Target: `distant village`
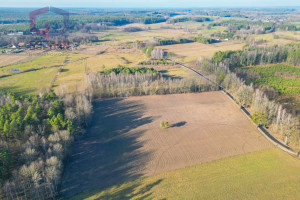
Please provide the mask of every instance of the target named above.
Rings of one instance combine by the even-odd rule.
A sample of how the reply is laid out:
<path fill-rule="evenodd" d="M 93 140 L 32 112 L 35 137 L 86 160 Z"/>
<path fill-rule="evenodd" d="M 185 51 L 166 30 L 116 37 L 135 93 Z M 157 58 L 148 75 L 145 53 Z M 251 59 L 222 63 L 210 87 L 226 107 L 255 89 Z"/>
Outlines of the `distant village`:
<path fill-rule="evenodd" d="M 24 51 L 22 50 L 67 50 L 67 49 L 71 50 L 76 49 L 79 45 L 79 43 L 77 42 L 69 43 L 71 42 L 65 42 L 57 41 L 59 42 L 51 41 L 33 41 L 29 42 L 20 42 L 5 46 L 0 46 L 0 54 L 15 53 L 19 53 Z M 11 35 L 18 36 L 23 35 L 23 32 L 17 32 L 15 33 L 10 33 L 7 35 Z"/>

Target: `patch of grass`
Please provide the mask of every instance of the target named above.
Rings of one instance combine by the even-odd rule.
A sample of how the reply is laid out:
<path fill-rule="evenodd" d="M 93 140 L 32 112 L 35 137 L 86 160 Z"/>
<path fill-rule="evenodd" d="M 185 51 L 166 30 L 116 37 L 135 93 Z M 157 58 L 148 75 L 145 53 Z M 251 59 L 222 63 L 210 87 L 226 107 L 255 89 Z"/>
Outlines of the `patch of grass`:
<path fill-rule="evenodd" d="M 159 46 L 158 48 L 161 48 L 168 52 L 171 52 L 177 55 L 177 57 L 175 60 L 180 62 L 187 63 L 197 60 L 200 56 L 208 57 L 212 57 L 214 53 L 218 51 L 235 50 L 242 49 L 242 48 L 244 44 L 234 41 L 229 41 L 227 42 L 223 42 L 211 44 L 202 44 L 197 42 L 191 43 L 180 44 L 163 46 Z"/>
<path fill-rule="evenodd" d="M 300 162 L 299 160 L 276 148 L 237 156 L 202 164 L 192 166 L 169 172 L 138 179 L 124 183 L 102 190 L 97 190 L 77 195 L 70 199 L 76 199 L 220 199 L 224 200 L 241 199 L 245 200 L 260 199 L 268 200 L 281 199 L 300 199 L 300 193 L 299 189 L 300 185 Z"/>
<path fill-rule="evenodd" d="M 299 43 L 300 38 L 300 34 L 296 32 L 292 31 L 278 31 L 274 33 L 263 34 L 257 35 L 252 35 L 249 37 L 254 38 L 257 40 L 265 40 L 268 42 L 263 44 L 265 45 L 271 45 L 278 44 L 280 45 L 284 44 L 293 43 L 297 41 L 297 39 Z M 274 37 L 274 35 L 276 35 L 278 36 L 276 40 Z"/>
<path fill-rule="evenodd" d="M 34 68 L 35 69 L 57 65 L 62 65 L 64 60 L 66 56 L 65 54 L 48 54 L 50 55 L 45 55 L 29 61 L 22 63 L 8 66 L 0 69 L 0 75 L 4 75 L 12 73 L 11 69 L 12 70 L 14 69 L 22 71 L 28 69 Z"/>
<path fill-rule="evenodd" d="M 0 90 L 10 91 L 18 94 L 23 95 L 35 94 L 41 91 L 42 90 L 47 90 L 50 85 L 51 81 L 52 81 L 57 70 L 57 68 L 50 68 L 46 69 L 43 69 L 35 71 L 28 72 L 11 76 L 10 77 L 0 78 Z"/>
<path fill-rule="evenodd" d="M 84 62 L 83 60 L 78 60 L 80 61 L 72 62 L 70 63 L 65 65 L 62 71 L 59 75 L 55 83 L 54 84 L 54 89 L 56 89 L 61 85 L 67 85 L 70 90 L 70 91 L 74 91 L 75 87 L 79 84 L 80 85 L 84 79 L 85 75 Z"/>

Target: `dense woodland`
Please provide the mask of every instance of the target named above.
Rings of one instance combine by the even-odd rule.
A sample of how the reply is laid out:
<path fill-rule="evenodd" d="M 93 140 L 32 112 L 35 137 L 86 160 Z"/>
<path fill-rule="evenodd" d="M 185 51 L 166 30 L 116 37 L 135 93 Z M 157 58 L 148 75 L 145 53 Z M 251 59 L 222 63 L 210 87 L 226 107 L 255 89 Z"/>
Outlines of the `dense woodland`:
<path fill-rule="evenodd" d="M 240 50 L 236 51 L 231 51 L 231 50 L 223 52 L 216 52 L 213 56 L 212 60 L 216 63 L 222 63 L 229 67 L 230 71 L 240 67 L 246 66 L 277 63 L 286 62 L 293 65 L 300 65 L 300 44 L 288 44 L 284 46 L 275 45 L 275 46 L 266 47 L 246 46 L 241 52 Z"/>
<path fill-rule="evenodd" d="M 87 127 L 92 107 L 90 99 L 87 95 L 79 95 L 74 96 L 68 95 L 62 95 L 59 97 L 54 93 L 25 97 L 1 93 L 0 96 L 0 131 L 1 135 L 0 142 L 0 159 L 1 163 L 0 167 L 1 199 L 17 199 L 22 197 L 22 199 L 52 199 L 56 197 L 60 182 L 61 175 L 63 171 L 63 162 L 70 149 L 74 134 L 83 128 Z"/>

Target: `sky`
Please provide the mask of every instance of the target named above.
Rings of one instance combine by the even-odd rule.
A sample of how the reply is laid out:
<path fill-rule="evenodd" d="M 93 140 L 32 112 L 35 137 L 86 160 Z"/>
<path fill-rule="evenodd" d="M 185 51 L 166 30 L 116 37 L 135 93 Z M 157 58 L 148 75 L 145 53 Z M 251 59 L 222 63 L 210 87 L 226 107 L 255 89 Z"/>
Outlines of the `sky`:
<path fill-rule="evenodd" d="M 0 0 L 0 7 L 42 7 L 46 6 L 65 7 L 93 7 L 106 8 L 110 7 L 115 8 L 148 8 L 171 7 L 181 8 L 210 7 L 291 7 L 300 6 L 300 0 Z"/>

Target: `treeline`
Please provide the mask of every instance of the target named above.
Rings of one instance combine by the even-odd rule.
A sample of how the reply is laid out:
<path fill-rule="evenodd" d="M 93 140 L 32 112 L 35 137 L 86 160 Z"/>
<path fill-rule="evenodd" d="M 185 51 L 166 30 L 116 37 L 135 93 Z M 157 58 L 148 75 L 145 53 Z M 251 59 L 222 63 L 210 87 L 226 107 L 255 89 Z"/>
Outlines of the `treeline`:
<path fill-rule="evenodd" d="M 284 109 L 281 105 L 270 100 L 269 99 L 264 92 L 259 89 L 255 89 L 252 84 L 246 85 L 244 81 L 238 77 L 234 72 L 230 72 L 229 67 L 226 63 L 219 62 L 215 62 L 214 60 L 202 58 L 198 60 L 197 66 L 201 71 L 206 73 L 215 75 L 217 82 L 228 91 L 238 102 L 238 103 L 247 108 L 250 108 L 252 116 L 252 120 L 258 125 L 269 127 L 272 127 L 273 131 L 281 133 L 281 138 L 284 140 L 285 144 L 290 145 L 297 150 L 300 151 L 299 118 L 294 117 Z M 232 57 L 235 59 L 237 57 Z"/>
<path fill-rule="evenodd" d="M 300 57 L 299 59 L 300 51 L 300 44 L 289 44 L 282 46 L 276 45 L 269 47 L 255 47 L 247 46 L 242 50 L 233 51 L 231 50 L 225 51 L 223 52 L 221 51 L 214 53 L 212 60 L 216 63 L 223 63 L 227 65 L 231 70 L 241 67 L 246 66 L 277 63 L 286 62 L 293 65 L 300 65 Z"/>
<path fill-rule="evenodd" d="M 91 110 L 91 100 L 88 94 L 68 95 L 63 95 L 59 97 L 54 93 L 24 97 L 19 97 L 12 94 L 6 94 L 0 93 L 0 100 L 0 166 L 1 188 L 0 199 L 55 199 L 60 182 L 63 166 L 64 159 L 68 153 L 75 132 L 87 126 Z"/>
<path fill-rule="evenodd" d="M 199 42 L 205 44 L 210 44 L 218 42 L 218 41 L 212 38 L 205 37 L 200 34 L 198 36 L 193 38 L 194 41 Z"/>
<path fill-rule="evenodd" d="M 69 34 L 67 37 L 61 36 L 56 36 L 51 39 L 52 41 L 57 43 L 60 42 L 69 42 L 71 43 L 76 42 L 81 44 L 85 44 L 90 42 L 93 41 L 98 41 L 98 37 L 96 35 L 92 35 L 84 33 L 71 33 L 73 34 Z M 13 44 L 16 45 L 21 42 L 23 42 L 26 44 L 30 44 L 30 42 L 34 42 L 35 41 L 39 42 L 41 41 L 45 41 L 45 40 L 45 38 L 39 36 L 25 35 L 21 36 L 1 36 L 0 39 L 0 46 L 8 46 Z M 46 41 L 46 42 L 50 42 L 48 41 Z"/>
<path fill-rule="evenodd" d="M 176 39 L 165 39 L 163 40 L 161 39 L 157 41 L 157 45 L 161 46 L 166 45 L 179 44 L 183 43 L 187 43 L 194 42 L 193 40 L 186 38 L 177 38 L 179 39 L 174 40 Z"/>
<path fill-rule="evenodd" d="M 223 39 L 227 39 L 225 38 L 229 39 L 234 37 L 235 33 L 235 31 L 230 31 L 226 30 L 223 32 L 217 32 L 210 35 L 212 37 L 219 37 Z"/>
<path fill-rule="evenodd" d="M 170 19 L 167 22 L 167 23 L 172 24 L 178 23 L 180 22 L 193 21 L 198 22 L 213 21 L 210 18 L 206 17 L 178 17 Z"/>
<path fill-rule="evenodd" d="M 145 30 L 139 27 L 127 27 L 122 30 L 125 32 L 137 32 Z"/>
<path fill-rule="evenodd" d="M 213 85 L 203 79 L 192 80 L 178 79 L 164 78 L 161 74 L 157 73 L 147 74 L 138 74 L 140 73 L 132 74 L 115 74 L 103 75 L 95 73 L 90 73 L 87 78 L 87 82 L 90 88 L 92 88 L 94 92 L 94 96 L 99 98 L 114 97 L 126 97 L 130 96 L 153 95 L 171 94 L 180 93 L 201 92 L 206 91 L 217 90 L 216 86 Z"/>
<path fill-rule="evenodd" d="M 284 24 L 279 24 L 271 22 L 254 21 L 244 20 L 226 20 L 224 21 L 211 23 L 210 25 L 213 26 L 227 26 L 232 30 L 236 30 L 247 29 L 245 30 L 254 29 L 260 27 L 262 28 L 262 32 L 260 33 L 268 33 L 273 32 L 277 29 L 287 31 L 296 31 L 300 30 L 300 29 L 295 26 L 296 25 Z"/>
<path fill-rule="evenodd" d="M 190 38 L 186 38 L 170 39 L 161 39 L 157 40 L 157 41 L 156 45 L 159 46 L 168 45 L 179 44 L 195 42 L 199 42 L 205 44 L 210 44 L 218 42 L 218 41 L 212 38 L 202 36 L 200 33 L 198 36 Z"/>
<path fill-rule="evenodd" d="M 120 26 L 133 23 L 153 24 L 156 23 L 167 22 L 168 16 L 157 14 L 128 14 L 124 15 L 121 11 L 120 13 L 110 13 L 108 16 L 103 13 L 99 14 L 92 14 L 84 13 L 79 15 L 70 13 L 69 28 L 72 31 L 77 31 L 84 30 L 85 32 L 89 29 L 94 30 L 107 30 L 111 26 Z M 47 21 L 49 23 L 50 33 L 53 30 L 59 30 L 63 25 L 63 21 L 61 16 L 50 14 L 45 14 L 40 16 L 37 22 L 37 27 L 42 29 Z M 17 20 L 13 20 L 13 24 L 8 24 L 0 27 L 0 31 L 5 33 L 22 31 L 25 34 L 30 34 L 29 25 L 29 19 L 27 20 L 22 20 L 22 22 Z"/>
<path fill-rule="evenodd" d="M 113 68 L 105 70 L 100 72 L 100 74 L 106 75 L 113 74 L 121 74 L 119 73 L 126 74 L 137 74 L 135 73 L 142 74 L 154 74 L 158 72 L 153 68 L 142 67 L 138 67 L 132 68 L 119 65 L 117 68 Z"/>
<path fill-rule="evenodd" d="M 170 62 L 164 59 L 155 59 L 157 60 L 143 61 L 138 63 L 138 65 L 156 65 L 154 66 L 161 65 L 174 65 L 174 62 Z"/>

